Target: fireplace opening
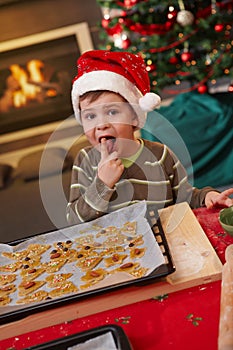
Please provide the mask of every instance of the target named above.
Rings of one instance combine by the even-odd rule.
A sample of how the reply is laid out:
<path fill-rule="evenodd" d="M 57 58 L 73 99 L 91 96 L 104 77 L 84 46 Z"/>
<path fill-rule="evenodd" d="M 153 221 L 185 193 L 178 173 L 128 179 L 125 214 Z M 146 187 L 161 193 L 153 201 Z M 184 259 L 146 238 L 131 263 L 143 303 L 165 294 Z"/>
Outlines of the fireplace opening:
<path fill-rule="evenodd" d="M 0 134 L 11 132 L 60 120 L 64 120 L 73 113 L 70 96 L 73 78 L 76 74 L 76 62 L 80 52 L 75 35 L 65 37 L 1 53 L 0 66 Z"/>

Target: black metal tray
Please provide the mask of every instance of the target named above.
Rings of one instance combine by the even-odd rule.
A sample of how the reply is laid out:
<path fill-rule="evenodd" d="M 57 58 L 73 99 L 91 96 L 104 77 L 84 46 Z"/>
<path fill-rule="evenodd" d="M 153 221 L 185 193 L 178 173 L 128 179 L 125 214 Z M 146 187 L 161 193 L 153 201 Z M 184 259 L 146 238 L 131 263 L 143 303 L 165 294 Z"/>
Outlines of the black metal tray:
<path fill-rule="evenodd" d="M 116 348 L 118 350 L 133 350 L 127 336 L 121 327 L 117 325 L 108 325 L 106 326 L 102 326 L 95 328 L 79 333 L 78 333 L 51 341 L 27 348 L 24 350 L 67 350 L 69 347 L 84 343 L 89 340 L 93 339 L 106 333 L 111 332 L 112 335 L 115 342 Z"/>
<path fill-rule="evenodd" d="M 0 314 L 0 325 L 21 319 L 32 314 L 62 306 L 102 294 L 121 289 L 122 288 L 133 286 L 142 286 L 163 280 L 163 278 L 172 273 L 175 272 L 175 267 L 166 238 L 161 223 L 157 210 L 152 207 L 148 207 L 146 216 L 156 240 L 160 248 L 165 259 L 165 263 L 161 265 L 148 275 L 142 277 L 112 285 L 103 288 L 99 288 L 92 290 L 76 294 L 72 294 L 56 299 L 50 299 L 40 303 L 30 304 L 26 304 L 6 313 Z M 15 245 L 20 243 L 26 239 L 11 242 L 8 244 Z"/>

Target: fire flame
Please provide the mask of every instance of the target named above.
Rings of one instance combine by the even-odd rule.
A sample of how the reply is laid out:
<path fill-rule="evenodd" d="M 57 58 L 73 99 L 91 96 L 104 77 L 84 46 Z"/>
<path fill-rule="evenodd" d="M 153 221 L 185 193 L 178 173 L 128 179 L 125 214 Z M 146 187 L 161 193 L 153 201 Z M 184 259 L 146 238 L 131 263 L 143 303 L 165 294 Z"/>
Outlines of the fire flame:
<path fill-rule="evenodd" d="M 30 79 L 26 71 L 17 64 L 14 64 L 10 66 L 10 70 L 14 79 L 18 82 L 20 88 L 13 92 L 13 105 L 16 107 L 20 107 L 25 105 L 28 99 L 31 100 L 31 99 L 35 99 L 37 94 L 41 92 L 41 87 L 29 82 L 31 77 L 32 77 L 31 81 L 34 82 L 41 82 L 43 81 L 43 77 L 39 69 L 40 66 L 36 64 L 35 60 L 33 60 L 28 63 L 28 66 L 30 75 Z M 36 80 L 33 79 L 35 78 Z"/>
<path fill-rule="evenodd" d="M 19 64 L 12 64 L 9 68 L 11 73 L 8 77 L 6 81 L 7 87 L 3 95 L 0 99 L 0 112 L 7 112 L 11 107 L 18 108 L 25 106 L 28 102 L 34 100 L 41 103 L 44 102 L 44 99 L 54 97 L 60 92 L 58 83 L 52 83 L 48 81 L 45 77 L 43 73 L 44 64 L 41 60 L 33 59 L 27 62 L 26 68 L 22 68 Z"/>

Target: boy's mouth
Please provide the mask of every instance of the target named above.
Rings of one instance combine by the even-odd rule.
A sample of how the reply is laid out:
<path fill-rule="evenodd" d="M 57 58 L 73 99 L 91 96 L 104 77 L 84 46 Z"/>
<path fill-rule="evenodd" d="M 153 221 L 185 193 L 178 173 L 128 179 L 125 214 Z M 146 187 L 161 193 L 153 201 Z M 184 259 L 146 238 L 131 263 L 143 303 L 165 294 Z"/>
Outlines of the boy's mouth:
<path fill-rule="evenodd" d="M 109 154 L 113 152 L 115 150 L 114 148 L 116 140 L 116 138 L 112 136 L 106 136 L 108 135 L 104 136 L 103 136 L 99 138 L 99 143 L 101 143 L 102 139 L 103 139 L 107 140 L 105 141 L 106 143 L 107 149 Z"/>

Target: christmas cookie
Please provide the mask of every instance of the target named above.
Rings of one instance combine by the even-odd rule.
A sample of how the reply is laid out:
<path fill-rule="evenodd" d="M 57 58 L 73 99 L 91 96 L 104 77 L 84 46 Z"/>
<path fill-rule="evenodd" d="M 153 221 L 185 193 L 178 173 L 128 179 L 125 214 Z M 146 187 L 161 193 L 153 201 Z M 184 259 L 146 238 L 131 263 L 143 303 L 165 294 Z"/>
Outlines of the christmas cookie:
<path fill-rule="evenodd" d="M 86 271 L 94 268 L 102 261 L 102 257 L 85 257 L 87 258 L 82 258 L 77 262 L 76 266 L 80 268 L 82 271 Z"/>
<path fill-rule="evenodd" d="M 122 264 L 123 260 L 127 257 L 127 254 L 118 254 L 116 253 L 114 254 L 109 257 L 104 259 L 105 266 L 108 267 L 114 266 L 114 265 L 118 264 Z"/>
<path fill-rule="evenodd" d="M 9 304 L 11 302 L 11 298 L 7 295 L 5 296 L 0 297 L 0 306 L 4 306 Z"/>
<path fill-rule="evenodd" d="M 53 288 L 61 286 L 62 284 L 74 274 L 71 273 L 63 273 L 59 274 L 52 274 L 46 277 L 45 279 L 49 288 Z"/>
<path fill-rule="evenodd" d="M 136 247 L 130 250 L 130 258 L 132 259 L 136 258 L 140 258 L 145 254 L 146 248 L 140 248 Z"/>
<path fill-rule="evenodd" d="M 132 235 L 136 235 L 137 226 L 137 222 L 135 221 L 133 222 L 126 222 L 121 229 L 121 232 L 127 233 Z"/>
<path fill-rule="evenodd" d="M 29 294 L 35 291 L 45 284 L 45 281 L 22 281 L 18 287 L 18 295 L 20 296 L 24 296 Z"/>
<path fill-rule="evenodd" d="M 47 273 L 53 273 L 58 271 L 65 265 L 66 261 L 66 259 L 56 259 L 52 260 L 48 262 L 42 264 L 42 268 L 44 268 Z"/>
<path fill-rule="evenodd" d="M 22 265 L 23 264 L 19 262 L 15 262 L 15 263 L 8 264 L 6 265 L 0 266 L 0 271 L 3 272 L 16 272 Z"/>
<path fill-rule="evenodd" d="M 63 296 L 67 294 L 74 293 L 78 291 L 78 288 L 71 282 L 67 282 L 66 280 L 63 284 L 49 292 L 49 297 L 54 298 Z"/>
<path fill-rule="evenodd" d="M 14 292 L 15 292 L 16 288 L 17 287 L 13 284 L 8 284 L 10 285 L 7 285 L 0 287 L 0 297 L 8 295 Z"/>
<path fill-rule="evenodd" d="M 20 273 L 22 277 L 22 279 L 33 280 L 39 276 L 43 273 L 45 272 L 45 268 L 35 268 L 28 265 L 24 265 L 24 268 L 20 270 L 22 271 Z"/>
<path fill-rule="evenodd" d="M 14 282 L 16 279 L 16 275 L 14 274 L 1 274 L 0 277 L 0 286 L 6 285 L 6 284 Z"/>
<path fill-rule="evenodd" d="M 18 304 L 24 304 L 36 302 L 40 302 L 44 300 L 48 299 L 48 292 L 41 290 L 26 296 L 26 297 L 19 299 L 15 302 Z"/>
<path fill-rule="evenodd" d="M 123 271 L 128 273 L 132 273 L 139 265 L 139 263 L 128 262 L 124 264 L 120 266 L 120 267 L 113 271 L 114 272 L 121 272 Z"/>

